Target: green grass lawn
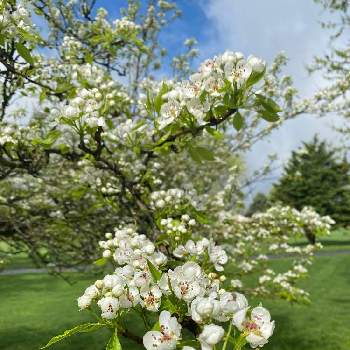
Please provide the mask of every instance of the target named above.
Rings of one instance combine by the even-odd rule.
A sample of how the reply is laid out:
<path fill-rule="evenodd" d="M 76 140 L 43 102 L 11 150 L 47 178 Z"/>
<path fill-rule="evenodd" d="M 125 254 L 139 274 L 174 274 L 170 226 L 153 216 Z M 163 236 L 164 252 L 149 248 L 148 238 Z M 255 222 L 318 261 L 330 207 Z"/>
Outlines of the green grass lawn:
<path fill-rule="evenodd" d="M 312 277 L 302 282 L 304 286 L 311 294 L 312 306 L 291 305 L 282 301 L 263 301 L 263 305 L 269 308 L 273 317 L 276 321 L 275 333 L 270 342 L 264 349 L 280 350 L 350 350 L 350 311 L 350 255 L 338 255 L 317 258 L 310 272 Z M 88 312 L 78 312 L 75 300 L 89 283 L 95 279 L 92 275 L 70 274 L 77 282 L 71 286 L 61 279 L 43 274 L 32 275 L 0 276 L 0 350 L 26 350 L 37 349 L 51 337 L 81 322 L 93 320 Z M 71 350 L 103 350 L 109 335 L 106 330 L 93 333 L 75 336 L 56 346 L 52 349 Z M 130 342 L 123 342 L 124 349 L 140 349 Z M 129 324 L 132 329 L 138 328 L 139 320 Z M 272 261 L 273 264 L 283 265 L 283 261 Z"/>
<path fill-rule="evenodd" d="M 322 236 L 317 239 L 318 242 L 322 243 L 323 247 L 323 251 L 330 251 L 346 250 L 350 250 L 350 230 L 344 228 L 340 228 L 331 232 L 330 236 Z M 289 243 L 297 245 L 305 245 L 309 243 L 306 238 L 299 238 L 297 239 L 291 239 Z"/>

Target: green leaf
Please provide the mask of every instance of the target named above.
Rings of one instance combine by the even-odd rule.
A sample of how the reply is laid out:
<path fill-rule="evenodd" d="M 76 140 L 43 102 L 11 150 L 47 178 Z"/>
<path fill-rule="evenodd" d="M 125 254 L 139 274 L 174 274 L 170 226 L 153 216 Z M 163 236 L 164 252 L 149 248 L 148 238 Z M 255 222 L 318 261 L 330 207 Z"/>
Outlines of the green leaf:
<path fill-rule="evenodd" d="M 260 111 L 260 114 L 262 118 L 269 122 L 276 122 L 280 119 L 278 115 L 278 114 L 270 112 L 264 111 Z"/>
<path fill-rule="evenodd" d="M 44 102 L 47 96 L 47 94 L 46 89 L 42 89 L 40 93 L 39 98 L 40 103 Z"/>
<path fill-rule="evenodd" d="M 106 347 L 106 350 L 122 350 L 122 349 L 117 332 L 116 330 L 115 330 L 110 339 Z"/>
<path fill-rule="evenodd" d="M 255 94 L 258 103 L 259 102 L 264 108 L 264 109 L 270 112 L 275 113 L 281 112 L 281 109 L 277 103 L 272 100 L 272 99 L 259 94 Z"/>
<path fill-rule="evenodd" d="M 168 243 L 169 241 L 169 235 L 167 234 L 161 234 L 157 237 L 156 242 L 158 245 L 162 243 Z"/>
<path fill-rule="evenodd" d="M 103 327 L 105 327 L 105 325 L 101 323 L 85 323 L 87 324 L 82 324 L 75 327 L 69 330 L 67 330 L 62 334 L 54 337 L 43 347 L 41 347 L 41 349 L 45 349 L 58 342 L 66 338 L 78 333 L 83 333 L 92 332 L 97 330 Z"/>
<path fill-rule="evenodd" d="M 49 147 L 58 139 L 61 134 L 62 133 L 58 130 L 51 130 L 46 136 L 44 139 L 41 139 L 37 138 L 32 140 L 32 144 L 35 145 L 40 145 L 44 147 Z"/>
<path fill-rule="evenodd" d="M 168 139 L 172 132 L 171 130 L 167 131 L 154 145 L 155 146 L 157 146 L 161 144 Z"/>
<path fill-rule="evenodd" d="M 155 98 L 154 101 L 154 106 L 155 110 L 159 115 L 161 108 L 161 107 L 163 103 L 163 96 L 168 90 L 168 89 L 167 85 L 163 82 L 162 86 L 158 94 Z"/>
<path fill-rule="evenodd" d="M 213 222 L 214 221 L 203 212 L 198 211 L 196 210 L 193 215 L 194 215 L 195 219 L 201 224 L 209 224 Z"/>
<path fill-rule="evenodd" d="M 252 72 L 252 73 L 246 82 L 246 87 L 249 87 L 255 84 L 260 81 L 265 74 L 265 70 L 261 72 Z"/>
<path fill-rule="evenodd" d="M 62 144 L 57 145 L 58 150 L 63 154 L 67 154 L 70 150 L 70 149 L 68 145 L 62 143 Z"/>
<path fill-rule="evenodd" d="M 223 139 L 224 137 L 224 136 L 221 132 L 210 127 L 208 127 L 205 129 L 214 139 L 218 140 L 218 141 Z"/>
<path fill-rule="evenodd" d="M 188 308 L 187 304 L 183 301 L 176 298 L 174 294 L 170 294 L 167 296 L 163 296 L 161 302 L 161 310 L 166 310 L 170 312 L 172 314 L 185 314 L 188 312 Z"/>
<path fill-rule="evenodd" d="M 108 261 L 108 259 L 101 257 L 103 258 L 100 258 L 93 262 L 94 265 L 98 266 L 102 266 L 106 265 L 106 264 Z"/>
<path fill-rule="evenodd" d="M 162 273 L 155 267 L 151 261 L 147 259 L 147 264 L 150 271 L 155 281 L 159 281 L 162 275 Z"/>
<path fill-rule="evenodd" d="M 232 94 L 226 93 L 224 96 L 224 97 L 223 101 L 226 106 L 230 108 L 236 108 L 237 106 L 237 104 L 235 98 Z"/>
<path fill-rule="evenodd" d="M 221 104 L 216 106 L 213 109 L 213 113 L 215 117 L 220 118 L 224 115 L 226 114 L 227 110 L 227 106 Z"/>
<path fill-rule="evenodd" d="M 241 114 L 237 111 L 234 116 L 232 121 L 234 128 L 238 131 L 242 128 L 244 124 L 244 120 Z"/>
<path fill-rule="evenodd" d="M 214 159 L 214 154 L 209 150 L 203 147 L 199 146 L 192 146 L 194 147 L 189 147 L 188 151 L 193 160 L 198 161 L 196 162 L 207 161 L 213 161 Z"/>
<path fill-rule="evenodd" d="M 18 29 L 20 36 L 24 39 L 22 40 L 28 41 L 35 42 L 39 41 L 40 37 L 36 34 L 33 34 L 24 30 L 20 29 Z"/>
<path fill-rule="evenodd" d="M 189 147 L 188 150 L 188 152 L 191 158 L 196 162 L 200 163 L 202 160 L 199 154 L 195 151 L 193 147 Z"/>
<path fill-rule="evenodd" d="M 167 295 L 166 297 L 162 297 L 161 304 L 161 310 L 166 310 L 170 312 L 172 314 L 176 313 L 178 310 L 176 306 L 177 305 L 173 303 Z"/>
<path fill-rule="evenodd" d="M 16 46 L 16 49 L 20 56 L 27 62 L 32 65 L 34 64 L 34 61 L 31 55 L 30 50 L 28 50 L 22 43 L 18 43 L 14 46 Z"/>

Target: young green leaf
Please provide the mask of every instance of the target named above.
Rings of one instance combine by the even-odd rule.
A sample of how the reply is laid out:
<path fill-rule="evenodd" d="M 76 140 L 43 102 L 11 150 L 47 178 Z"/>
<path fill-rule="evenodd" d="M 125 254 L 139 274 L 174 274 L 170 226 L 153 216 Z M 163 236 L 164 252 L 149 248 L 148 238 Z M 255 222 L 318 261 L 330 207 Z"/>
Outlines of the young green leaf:
<path fill-rule="evenodd" d="M 252 86 L 261 80 L 265 74 L 265 70 L 261 72 L 252 72 L 252 73 L 246 82 L 246 87 L 248 87 Z"/>
<path fill-rule="evenodd" d="M 150 271 L 154 280 L 157 281 L 159 281 L 161 277 L 162 273 L 155 267 L 151 261 L 147 259 L 147 264 Z"/>
<path fill-rule="evenodd" d="M 213 161 L 214 159 L 214 155 L 211 151 L 206 148 L 199 146 L 195 146 L 193 147 L 189 147 L 188 151 L 193 160 L 198 161 L 196 162 L 207 161 Z"/>
<path fill-rule="evenodd" d="M 234 116 L 232 121 L 234 128 L 238 131 L 242 128 L 244 124 L 244 120 L 241 114 L 237 111 Z"/>
<path fill-rule="evenodd" d="M 30 50 L 27 49 L 23 44 L 19 42 L 15 45 L 18 53 L 25 61 L 32 65 L 34 64 L 34 61 L 31 55 Z"/>
<path fill-rule="evenodd" d="M 163 96 L 167 91 L 168 89 L 166 84 L 164 83 L 163 83 L 161 88 L 158 94 L 155 98 L 154 101 L 154 106 L 155 110 L 159 115 L 161 108 L 161 107 L 163 103 Z"/>
<path fill-rule="evenodd" d="M 279 118 L 278 114 L 272 112 L 264 111 L 260 111 L 260 114 L 262 118 L 269 122 L 276 122 L 281 118 Z"/>
<path fill-rule="evenodd" d="M 224 137 L 224 136 L 221 132 L 210 127 L 208 127 L 205 129 L 214 139 L 218 140 L 222 140 Z"/>
<path fill-rule="evenodd" d="M 41 347 L 41 349 L 45 349 L 58 342 L 66 338 L 78 333 L 83 333 L 92 332 L 97 330 L 103 327 L 105 327 L 105 325 L 101 323 L 85 323 L 87 324 L 82 324 L 75 327 L 69 330 L 67 330 L 62 334 L 54 337 L 43 347 Z"/>
<path fill-rule="evenodd" d="M 45 138 L 41 139 L 37 138 L 32 140 L 32 144 L 35 145 L 40 145 L 44 147 L 49 147 L 60 137 L 61 133 L 59 130 L 51 130 L 46 136 Z"/>
<path fill-rule="evenodd" d="M 117 332 L 118 331 L 114 331 L 106 347 L 106 350 L 122 350 L 122 349 Z"/>
<path fill-rule="evenodd" d="M 106 264 L 108 261 L 108 259 L 101 257 L 103 258 L 100 258 L 94 261 L 93 264 L 97 266 L 101 266 L 99 267 L 106 265 Z"/>
<path fill-rule="evenodd" d="M 270 98 L 264 96 L 260 94 L 255 94 L 256 98 L 257 98 L 257 102 L 261 104 L 265 110 L 270 111 L 268 112 L 276 113 L 281 112 L 281 109 L 277 103 Z"/>

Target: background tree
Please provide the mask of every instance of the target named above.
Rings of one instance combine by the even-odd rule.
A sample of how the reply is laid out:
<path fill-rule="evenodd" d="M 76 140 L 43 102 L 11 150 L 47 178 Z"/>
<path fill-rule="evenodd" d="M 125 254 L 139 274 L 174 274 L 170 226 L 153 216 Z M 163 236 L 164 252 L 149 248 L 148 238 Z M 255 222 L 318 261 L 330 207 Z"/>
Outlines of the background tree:
<path fill-rule="evenodd" d="M 248 209 L 246 215 L 249 216 L 253 215 L 255 213 L 263 212 L 265 211 L 271 206 L 270 203 L 268 196 L 266 194 L 259 192 L 254 196 L 253 200 Z"/>
<path fill-rule="evenodd" d="M 350 109 L 350 42 L 349 38 L 350 26 L 350 3 L 346 0 L 315 0 L 315 2 L 320 3 L 324 8 L 328 16 L 328 20 L 322 22 L 322 26 L 327 32 L 329 36 L 329 50 L 323 55 L 316 56 L 313 63 L 308 68 L 311 73 L 321 73 L 324 80 L 327 84 L 316 92 L 313 98 L 307 102 L 309 112 L 315 114 L 323 116 L 333 116 L 329 113 L 336 113 L 336 115 L 344 117 L 344 121 L 343 125 L 337 127 L 338 130 L 348 136 L 350 129 L 349 125 Z"/>
<path fill-rule="evenodd" d="M 350 190 L 349 192 L 350 179 L 349 174 L 350 166 L 348 162 L 345 158 L 341 159 L 338 154 L 336 149 L 315 137 L 310 143 L 304 143 L 303 147 L 293 153 L 290 159 L 284 169 L 284 173 L 280 180 L 273 188 L 271 194 L 272 201 L 278 201 L 291 206 L 299 210 L 307 206 L 313 207 L 319 214 L 331 216 L 339 226 L 347 226 L 350 221 Z"/>

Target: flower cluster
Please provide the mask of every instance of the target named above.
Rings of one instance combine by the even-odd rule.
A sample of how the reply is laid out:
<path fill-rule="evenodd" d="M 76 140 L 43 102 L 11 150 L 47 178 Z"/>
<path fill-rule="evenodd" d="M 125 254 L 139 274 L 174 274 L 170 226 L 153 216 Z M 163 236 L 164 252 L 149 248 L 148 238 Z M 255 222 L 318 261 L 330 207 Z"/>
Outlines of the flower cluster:
<path fill-rule="evenodd" d="M 124 35 L 132 33 L 136 33 L 139 29 L 139 26 L 133 22 L 128 19 L 124 17 L 123 18 L 115 20 L 114 23 L 116 32 L 119 34 L 123 34 Z"/>
<path fill-rule="evenodd" d="M 161 297 L 162 293 L 158 285 L 154 283 L 148 265 L 150 263 L 158 267 L 165 264 L 167 260 L 163 253 L 155 251 L 155 247 L 153 243 L 147 239 L 145 235 L 137 234 L 130 226 L 122 229 L 116 229 L 114 236 L 110 233 L 106 234 L 107 241 L 100 241 L 100 245 L 103 249 L 103 258 L 112 258 L 119 267 L 115 270 L 113 274 L 106 275 L 103 280 L 96 281 L 95 284 L 87 288 L 84 293 L 78 300 L 78 304 L 81 310 L 87 308 L 95 300 L 101 309 L 101 317 L 108 319 L 114 319 L 117 315 L 117 311 L 121 308 L 130 308 L 140 304 L 150 311 L 157 311 L 160 305 Z"/>
<path fill-rule="evenodd" d="M 21 2 L 23 3 L 19 2 L 13 10 L 8 2 L 2 5 L 0 9 L 0 27 L 2 35 L 7 38 L 13 38 L 17 39 L 18 33 L 22 32 L 33 32 L 34 26 L 31 19 L 31 15 L 28 9 L 25 5 L 24 1 Z"/>
<path fill-rule="evenodd" d="M 226 52 L 222 55 L 206 61 L 200 66 L 199 71 L 191 76 L 190 80 L 175 84 L 173 88 L 162 96 L 167 101 L 161 106 L 160 116 L 157 120 L 160 129 L 164 128 L 178 119 L 185 108 L 195 119 L 197 123 L 202 124 L 207 118 L 213 106 L 221 104 L 227 91 L 226 88 L 228 86 L 233 89 L 243 89 L 247 95 L 252 87 L 248 85 L 260 79 L 256 77 L 261 77 L 265 70 L 265 63 L 260 59 L 250 55 L 246 60 L 242 53 Z M 236 101 L 238 106 L 243 101 Z M 243 99 L 247 96 L 240 96 Z"/>
<path fill-rule="evenodd" d="M 191 229 L 192 227 L 196 225 L 196 221 L 195 219 L 191 219 L 189 215 L 185 214 L 186 215 L 182 215 L 180 220 L 171 218 L 163 219 L 161 219 L 160 224 L 161 224 L 161 228 L 165 230 L 167 234 L 171 234 L 169 235 L 175 234 L 175 240 L 180 240 L 180 235 L 188 233 Z"/>
<path fill-rule="evenodd" d="M 145 235 L 139 234 L 131 227 L 125 227 L 127 228 L 115 229 L 114 237 L 112 233 L 107 233 L 105 237 L 109 240 L 99 242 L 100 247 L 104 249 L 103 254 L 104 258 L 112 257 L 118 265 L 128 265 L 143 269 L 147 267 L 147 259 L 149 260 L 157 266 L 163 265 L 166 261 L 166 257 L 163 253 L 155 251 L 155 246 Z"/>
<path fill-rule="evenodd" d="M 300 211 L 289 207 L 274 206 L 263 213 L 256 213 L 250 218 L 237 215 L 230 218 L 226 215 L 226 222 L 220 230 L 225 230 L 226 249 L 236 263 L 235 267 L 239 275 L 243 276 L 259 272 L 257 287 L 249 290 L 254 295 L 277 295 L 288 300 L 302 301 L 307 300 L 307 292 L 296 286 L 297 281 L 306 276 L 315 252 L 322 247 L 318 244 L 295 245 L 296 240 L 304 237 L 311 232 L 317 236 L 328 235 L 334 222 L 329 216 L 322 217 L 311 208 L 304 208 Z M 268 261 L 275 256 L 291 257 L 290 266 L 286 271 L 275 272 L 269 265 Z M 238 280 L 235 284 L 240 290 L 244 290 L 242 282 Z"/>
<path fill-rule="evenodd" d="M 82 43 L 75 38 L 76 37 L 69 36 L 65 36 L 62 43 L 61 47 L 62 53 L 63 53 L 66 60 L 70 60 L 75 58 L 80 55 L 81 55 L 81 51 L 83 47 Z"/>
<path fill-rule="evenodd" d="M 0 145 L 2 146 L 6 144 L 13 144 L 17 143 L 17 139 L 14 137 L 15 135 L 16 130 L 15 130 L 14 126 L 10 125 L 3 125 L 1 126 L 0 137 Z"/>
<path fill-rule="evenodd" d="M 167 259 L 145 235 L 139 234 L 131 227 L 115 229 L 114 236 L 111 232 L 106 234 L 107 240 L 100 241 L 100 246 L 103 250 L 103 258 L 112 260 L 118 266 L 113 273 L 106 276 L 87 288 L 82 296 L 78 298 L 78 305 L 81 310 L 91 307 L 94 301 L 101 310 L 101 318 L 107 320 L 113 320 L 121 317 L 122 311 L 139 307 L 150 312 L 160 312 L 159 323 L 159 330 L 150 330 L 143 336 L 143 343 L 147 350 L 164 349 L 174 349 L 181 340 L 181 325 L 171 314 L 175 313 L 184 317 L 189 317 L 196 323 L 202 327 L 202 331 L 198 336 L 197 340 L 204 350 L 210 349 L 222 340 L 224 333 L 224 328 L 212 322 L 232 322 L 242 333 L 242 337 L 254 347 L 263 345 L 272 334 L 273 324 L 270 320 L 268 311 L 261 307 L 253 309 L 250 317 L 246 316 L 249 309 L 248 303 L 244 295 L 236 292 L 228 291 L 220 287 L 220 281 L 211 277 L 200 265 L 191 258 L 205 254 L 209 256 L 209 264 L 220 271 L 224 270 L 222 266 L 227 262 L 227 255 L 221 247 L 206 239 L 202 239 L 196 243 L 189 241 L 184 246 L 180 246 L 174 251 L 174 255 L 190 258 L 186 262 L 175 267 L 165 270 Z"/>
<path fill-rule="evenodd" d="M 151 193 L 150 200 L 151 207 L 154 209 L 163 209 L 168 206 L 178 209 L 182 203 L 189 202 L 194 206 L 196 206 L 196 202 L 191 199 L 191 193 L 187 193 L 183 190 L 179 189 L 169 189 L 167 190 L 155 191 Z"/>
<path fill-rule="evenodd" d="M 209 261 L 213 264 L 216 271 L 223 271 L 224 269 L 222 265 L 225 265 L 228 261 L 228 257 L 226 251 L 221 246 L 217 245 L 212 241 L 208 240 L 206 237 L 196 242 L 192 240 L 188 240 L 185 245 L 179 245 L 173 250 L 173 255 L 178 258 L 194 258 L 199 261 L 203 261 L 208 257 Z"/>
<path fill-rule="evenodd" d="M 112 114 L 118 104 L 119 109 L 123 103 L 128 104 L 128 98 L 124 91 L 120 89 L 119 85 L 112 80 L 106 78 L 104 71 L 94 65 L 87 64 L 79 67 L 78 66 L 73 78 L 78 86 L 76 96 L 70 100 L 68 105 L 63 107 L 61 112 L 62 120 L 69 124 L 74 124 L 80 128 L 85 125 L 91 128 L 102 127 L 106 125 L 106 116 Z M 81 87 L 82 85 L 87 87 Z"/>

